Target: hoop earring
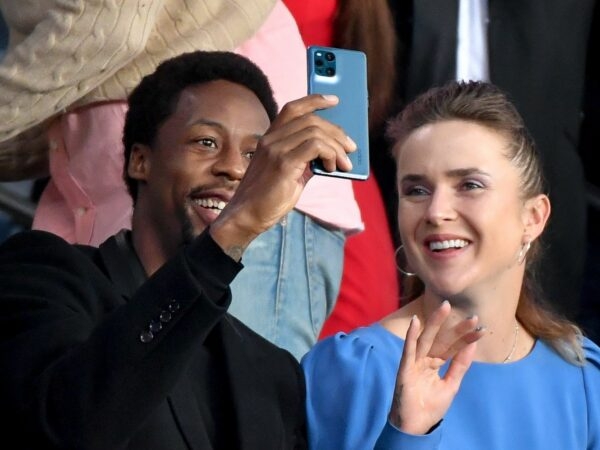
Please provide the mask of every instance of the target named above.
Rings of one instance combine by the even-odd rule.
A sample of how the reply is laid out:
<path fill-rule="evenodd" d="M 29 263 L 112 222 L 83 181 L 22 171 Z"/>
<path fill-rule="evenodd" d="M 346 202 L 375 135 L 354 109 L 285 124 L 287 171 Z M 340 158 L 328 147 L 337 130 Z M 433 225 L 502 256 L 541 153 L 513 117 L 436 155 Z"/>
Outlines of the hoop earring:
<path fill-rule="evenodd" d="M 416 274 L 411 272 L 405 271 L 401 266 L 398 261 L 398 256 L 403 248 L 403 245 L 400 245 L 394 252 L 396 268 L 400 271 L 401 274 L 407 277 L 411 277 L 416 276 Z"/>
<path fill-rule="evenodd" d="M 529 250 L 531 246 L 531 241 L 528 241 L 522 245 L 518 255 L 518 259 L 517 260 L 519 265 L 524 263 L 526 255 Z"/>

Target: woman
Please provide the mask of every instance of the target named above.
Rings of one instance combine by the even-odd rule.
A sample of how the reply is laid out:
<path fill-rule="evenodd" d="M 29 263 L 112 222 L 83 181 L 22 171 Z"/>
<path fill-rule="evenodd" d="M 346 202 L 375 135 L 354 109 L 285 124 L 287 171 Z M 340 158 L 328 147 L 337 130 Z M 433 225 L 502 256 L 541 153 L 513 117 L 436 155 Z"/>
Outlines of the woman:
<path fill-rule="evenodd" d="M 518 449 L 600 449 L 600 348 L 580 334 L 578 327 L 548 310 L 534 279 L 533 266 L 550 211 L 549 198 L 544 194 L 539 158 L 520 116 L 504 94 L 491 84 L 453 82 L 417 97 L 388 127 L 388 134 L 394 141 L 399 197 L 399 229 L 408 266 L 402 268 L 411 281 L 404 284 L 409 303 L 379 323 L 322 341 L 303 359 L 308 393 L 307 405 L 310 443 L 314 449 Z"/>

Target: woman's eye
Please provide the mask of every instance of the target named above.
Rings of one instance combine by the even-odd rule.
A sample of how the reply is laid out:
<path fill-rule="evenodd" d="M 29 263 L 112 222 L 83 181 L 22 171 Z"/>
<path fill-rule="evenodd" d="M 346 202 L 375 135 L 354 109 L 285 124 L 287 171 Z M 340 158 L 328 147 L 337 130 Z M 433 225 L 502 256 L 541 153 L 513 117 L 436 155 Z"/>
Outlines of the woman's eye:
<path fill-rule="evenodd" d="M 417 186 L 419 185 L 415 186 L 410 186 L 403 189 L 403 195 L 406 196 L 419 196 L 428 195 L 429 191 L 425 188 L 422 186 Z"/>
<path fill-rule="evenodd" d="M 475 181 L 467 181 L 463 183 L 463 189 L 467 190 L 471 190 L 480 189 L 484 186 L 480 183 Z"/>

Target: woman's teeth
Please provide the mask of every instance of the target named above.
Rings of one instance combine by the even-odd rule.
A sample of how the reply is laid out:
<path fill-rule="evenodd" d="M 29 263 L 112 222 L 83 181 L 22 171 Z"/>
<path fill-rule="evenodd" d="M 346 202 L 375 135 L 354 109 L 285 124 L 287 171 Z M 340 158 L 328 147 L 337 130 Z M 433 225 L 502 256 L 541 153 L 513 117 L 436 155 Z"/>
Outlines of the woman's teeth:
<path fill-rule="evenodd" d="M 429 243 L 429 250 L 443 250 L 451 248 L 462 248 L 468 245 L 467 241 L 460 239 L 454 239 L 456 240 L 433 241 Z"/>

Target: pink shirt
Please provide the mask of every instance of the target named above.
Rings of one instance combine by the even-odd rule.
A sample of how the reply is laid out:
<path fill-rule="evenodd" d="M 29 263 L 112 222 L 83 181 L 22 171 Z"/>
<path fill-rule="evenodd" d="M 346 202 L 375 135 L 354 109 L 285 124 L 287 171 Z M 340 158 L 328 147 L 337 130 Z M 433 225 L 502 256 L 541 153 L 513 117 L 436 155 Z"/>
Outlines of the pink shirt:
<path fill-rule="evenodd" d="M 123 177 L 123 148 L 121 140 L 127 104 L 123 101 L 90 105 L 65 114 L 53 123 L 48 132 L 50 147 L 50 168 L 51 178 L 39 201 L 31 228 L 49 231 L 62 237 L 69 242 L 84 244 L 98 245 L 111 235 L 123 228 L 131 228 L 132 201 L 127 192 Z"/>
<path fill-rule="evenodd" d="M 32 228 L 47 230 L 61 236 L 70 242 L 97 245 L 122 228 L 130 228 L 132 204 L 123 180 L 123 152 L 121 140 L 126 108 L 126 101 L 95 104 L 66 113 L 56 120 L 49 130 L 51 180 L 43 193 L 36 211 Z M 306 61 L 305 48 L 293 17 L 280 0 L 267 20 L 256 34 L 235 51 L 254 61 L 268 75 L 279 105 L 306 95 Z M 315 176 L 308 183 L 297 205 L 297 209 L 327 225 L 342 229 L 348 234 L 364 229 L 350 181 L 326 177 Z"/>

